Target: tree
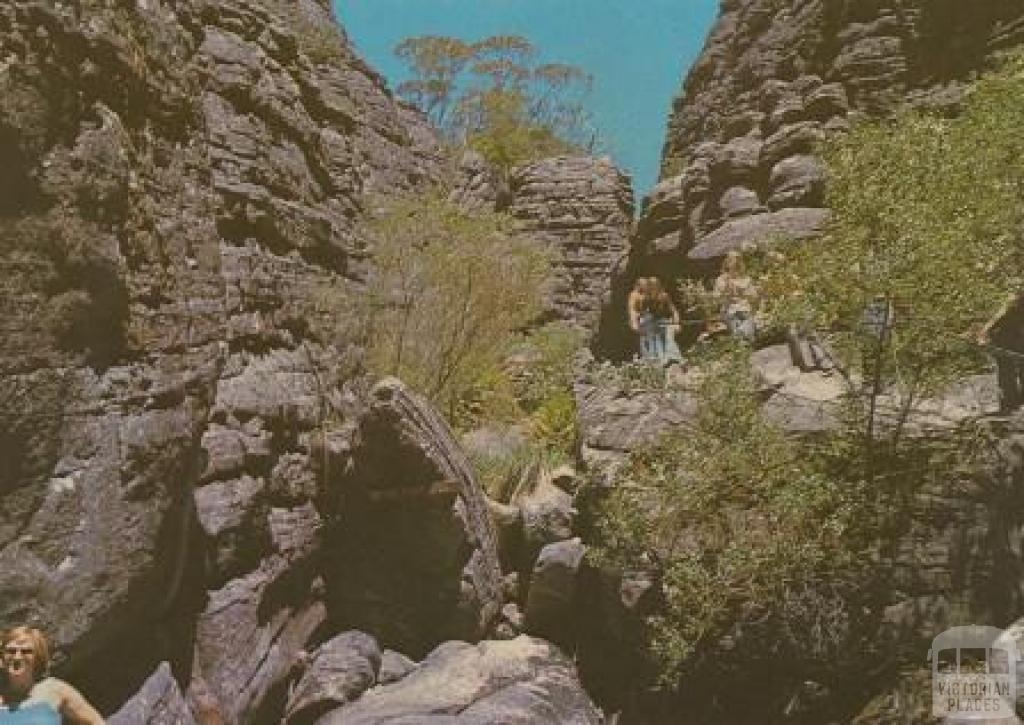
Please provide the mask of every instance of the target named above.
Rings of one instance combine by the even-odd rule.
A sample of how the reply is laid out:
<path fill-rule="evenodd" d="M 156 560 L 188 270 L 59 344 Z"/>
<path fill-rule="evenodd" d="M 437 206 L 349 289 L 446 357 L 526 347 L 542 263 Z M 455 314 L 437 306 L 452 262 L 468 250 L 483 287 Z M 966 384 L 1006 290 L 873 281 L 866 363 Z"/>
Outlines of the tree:
<path fill-rule="evenodd" d="M 682 674 L 696 667 L 704 655 L 724 656 L 719 643 L 729 635 L 747 660 L 782 659 L 796 668 L 800 662 L 834 663 L 860 626 L 835 599 L 856 590 L 862 578 L 856 565 L 870 538 L 877 517 L 864 515 L 871 502 L 865 499 L 862 487 L 848 485 L 828 472 L 827 460 L 764 419 L 747 348 L 729 344 L 706 370 L 697 391 L 698 413 L 685 432 L 670 433 L 653 445 L 634 453 L 610 496 L 601 504 L 598 522 L 599 560 L 628 568 L 653 568 L 662 574 L 664 609 L 652 622 L 649 645 L 656 657 L 662 686 L 674 687 Z"/>
<path fill-rule="evenodd" d="M 960 118 L 946 119 L 914 111 L 862 124 L 823 149 L 830 172 L 829 199 L 834 215 L 825 235 L 816 241 L 784 243 L 756 260 L 767 313 L 781 326 L 796 325 L 829 345 L 847 385 L 848 424 L 817 437 L 803 439 L 787 436 L 762 418 L 757 387 L 741 351 L 732 350 L 705 369 L 692 428 L 635 454 L 600 510 L 598 533 L 604 556 L 614 563 L 655 568 L 663 577 L 664 609 L 653 627 L 652 646 L 661 657 L 663 682 L 678 684 L 678 674 L 705 666 L 717 675 L 727 668 L 731 652 L 741 653 L 746 686 L 750 661 L 805 663 L 804 672 L 820 682 L 839 661 L 864 673 L 854 654 L 871 641 L 872 615 L 892 586 L 885 579 L 894 543 L 912 521 L 913 494 L 926 485 L 947 490 L 979 472 L 979 461 L 992 454 L 985 425 L 929 430 L 920 405 L 982 362 L 972 334 L 1024 280 L 1020 230 L 1024 208 L 1024 140 L 1018 130 L 1024 114 L 1024 59 L 1019 55 L 969 89 Z M 719 712 L 708 721 L 730 720 Z M 731 701 L 713 707 L 742 707 Z"/>
<path fill-rule="evenodd" d="M 505 169 L 522 161 L 551 155 L 593 149 L 595 136 L 584 102 L 591 86 L 592 78 L 578 67 L 560 63 L 538 63 L 538 51 L 528 39 L 514 35 L 497 35 L 472 43 L 445 36 L 423 36 L 405 39 L 395 47 L 395 54 L 407 63 L 414 77 L 398 86 L 398 92 L 423 110 L 451 141 L 465 144 L 479 151 L 489 160 Z"/>
<path fill-rule="evenodd" d="M 542 303 L 538 291 L 549 270 L 548 253 L 533 240 L 511 234 L 507 219 L 499 214 L 475 213 L 471 216 L 438 195 L 429 195 L 396 203 L 367 227 L 375 258 L 365 301 L 368 324 L 368 352 L 370 368 L 381 374 L 396 375 L 440 405 L 451 416 L 459 402 L 482 376 L 489 374 L 513 340 L 516 332 L 540 314 Z"/>
<path fill-rule="evenodd" d="M 897 455 L 910 419 L 919 404 L 980 363 L 972 334 L 1024 280 L 1024 257 L 1019 235 L 1024 195 L 1024 138 L 1020 133 L 1020 119 L 1024 117 L 1024 58 L 1009 58 L 1000 71 L 981 80 L 966 95 L 963 116 L 952 120 L 914 111 L 858 125 L 848 135 L 825 146 L 824 155 L 830 171 L 828 200 L 834 216 L 826 233 L 815 241 L 790 244 L 760 280 L 776 320 L 819 331 L 831 344 L 850 388 L 851 413 L 862 435 L 862 474 L 869 480 L 876 478 L 881 458 Z"/>

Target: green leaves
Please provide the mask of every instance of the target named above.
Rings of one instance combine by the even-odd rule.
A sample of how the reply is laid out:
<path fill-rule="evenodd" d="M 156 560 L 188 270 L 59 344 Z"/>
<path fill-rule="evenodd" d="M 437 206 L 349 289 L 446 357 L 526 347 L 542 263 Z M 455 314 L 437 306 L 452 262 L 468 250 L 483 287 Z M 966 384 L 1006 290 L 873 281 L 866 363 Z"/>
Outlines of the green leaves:
<path fill-rule="evenodd" d="M 631 465 L 601 509 L 598 526 L 604 561 L 634 566 L 657 561 L 664 575 L 665 611 L 652 622 L 651 647 L 661 663 L 661 684 L 671 686 L 699 648 L 712 646 L 755 608 L 783 618 L 788 617 L 790 588 L 812 588 L 824 570 L 833 573 L 852 559 L 866 539 L 849 536 L 862 509 L 855 497 L 857 491 L 824 474 L 820 460 L 763 418 L 746 349 L 729 347 L 717 361 L 710 363 L 698 392 L 699 411 L 691 429 L 667 436 L 655 445 L 632 455 Z"/>
<path fill-rule="evenodd" d="M 537 48 L 523 36 L 497 35 L 472 43 L 444 36 L 424 36 L 406 39 L 397 46 L 394 53 L 408 64 L 415 77 L 399 85 L 398 92 L 423 110 L 451 141 L 466 144 L 503 169 L 527 160 L 588 149 L 593 146 L 595 136 L 584 101 L 591 84 L 591 77 L 576 66 L 557 63 L 537 64 Z"/>
<path fill-rule="evenodd" d="M 369 226 L 375 261 L 366 302 L 370 325 L 369 363 L 377 373 L 397 375 L 452 414 L 459 400 L 478 383 L 478 378 L 494 368 L 518 330 L 534 318 L 542 308 L 538 291 L 550 265 L 547 251 L 531 240 L 512 234 L 507 219 L 501 215 L 477 213 L 470 216 L 439 196 L 428 196 L 397 203 Z"/>
<path fill-rule="evenodd" d="M 975 362 L 976 354 L 969 341 L 972 334 L 1020 284 L 1024 271 L 1019 233 L 1024 199 L 1024 143 L 1020 129 L 1024 120 L 1024 64 L 1018 56 L 997 73 L 982 80 L 968 93 L 962 117 L 952 120 L 909 110 L 890 120 L 870 121 L 858 125 L 846 136 L 832 141 L 822 149 L 830 171 L 828 201 L 834 215 L 829 231 L 818 240 L 785 247 L 786 258 L 769 269 L 762 283 L 776 320 L 828 330 L 838 350 L 846 350 L 848 367 L 868 377 L 875 360 L 863 353 L 872 341 L 859 321 L 872 300 L 887 300 L 892 309 L 892 334 L 881 352 L 881 387 L 903 396 L 935 394 Z"/>

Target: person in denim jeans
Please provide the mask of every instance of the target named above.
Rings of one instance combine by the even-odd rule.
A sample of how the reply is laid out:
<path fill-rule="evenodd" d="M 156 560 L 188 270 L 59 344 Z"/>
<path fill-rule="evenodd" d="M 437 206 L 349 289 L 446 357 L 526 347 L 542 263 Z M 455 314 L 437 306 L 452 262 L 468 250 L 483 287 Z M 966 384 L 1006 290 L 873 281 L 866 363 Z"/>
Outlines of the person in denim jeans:
<path fill-rule="evenodd" d="M 679 315 L 675 306 L 659 280 L 654 277 L 637 279 L 629 299 L 629 312 L 631 328 L 640 335 L 640 356 L 646 360 L 665 361 L 678 360 L 681 356 L 674 339 L 679 323 Z"/>
<path fill-rule="evenodd" d="M 713 292 L 719 301 L 722 320 L 733 337 L 753 343 L 756 333 L 756 326 L 754 318 L 754 304 L 757 294 L 756 288 L 751 278 L 745 274 L 742 259 L 738 252 L 732 251 L 726 255 L 721 273 L 714 282 Z"/>

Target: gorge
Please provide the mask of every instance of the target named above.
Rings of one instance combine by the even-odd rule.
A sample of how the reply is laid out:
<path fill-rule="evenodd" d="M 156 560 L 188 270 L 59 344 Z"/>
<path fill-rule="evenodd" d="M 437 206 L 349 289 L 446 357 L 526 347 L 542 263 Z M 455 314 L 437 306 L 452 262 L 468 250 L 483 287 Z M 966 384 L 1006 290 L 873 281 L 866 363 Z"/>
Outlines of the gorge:
<path fill-rule="evenodd" d="M 1022 616 L 1021 448 L 1024 417 L 990 417 L 994 375 L 967 380 L 952 417 L 988 420 L 1002 455 L 984 475 L 918 495 L 914 519 L 898 534 L 877 626 L 885 660 L 855 683 L 815 680 L 812 661 L 735 694 L 728 689 L 772 670 L 729 653 L 717 687 L 702 681 L 681 699 L 651 694 L 642 674 L 641 620 L 659 606 L 656 576 L 597 568 L 585 560 L 587 503 L 582 479 L 616 465 L 665 430 L 686 428 L 696 403 L 686 392 L 617 390 L 594 359 L 582 361 L 575 387 L 580 441 L 575 471 L 553 470 L 511 502 L 488 501 L 461 444 L 439 412 L 398 380 L 368 378 L 356 321 L 321 303 L 363 295 L 374 255 L 359 223 L 382 202 L 454 177 L 452 199 L 465 208 L 507 209 L 518 230 L 555 250 L 544 316 L 586 328 L 597 358 L 626 358 L 625 294 L 640 273 L 706 279 L 726 252 L 776 236 L 806 237 L 827 225 L 826 173 L 815 144 L 858 121 L 909 105 L 956 115 L 969 80 L 1024 40 L 1024 8 L 1012 0 L 987 0 L 981 7 L 951 0 L 723 0 L 719 19 L 672 108 L 659 183 L 635 219 L 630 180 L 607 159 L 560 157 L 523 164 L 504 177 L 476 155 L 453 156 L 419 112 L 395 98 L 381 77 L 355 54 L 324 0 L 12 0 L 0 7 L 0 255 L 4 283 L 3 409 L 0 444 L 0 625 L 32 622 L 53 638 L 56 673 L 80 687 L 114 723 L 427 722 L 491 723 L 710 722 L 929 722 L 927 702 L 906 709 L 908 686 L 920 679 L 921 641 L 951 624 L 980 621 L 1006 626 Z M 773 347 L 755 352 L 756 365 L 787 392 L 807 384 Z M 778 394 L 765 403 L 796 436 L 817 424 L 820 408 L 792 410 Z"/>

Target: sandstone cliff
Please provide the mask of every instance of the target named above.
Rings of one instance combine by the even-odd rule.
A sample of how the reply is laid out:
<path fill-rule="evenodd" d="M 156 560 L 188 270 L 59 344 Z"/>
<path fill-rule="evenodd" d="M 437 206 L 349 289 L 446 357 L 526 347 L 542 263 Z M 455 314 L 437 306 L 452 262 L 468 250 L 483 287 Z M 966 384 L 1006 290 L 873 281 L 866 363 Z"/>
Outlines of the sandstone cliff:
<path fill-rule="evenodd" d="M 813 149 L 816 141 L 844 129 L 859 116 L 886 114 L 907 103 L 955 113 L 965 81 L 987 65 L 997 52 L 1024 41 L 1024 7 L 1014 0 L 967 3 L 955 0 L 723 0 L 719 18 L 673 105 L 663 152 L 660 182 L 646 202 L 635 252 L 637 259 L 654 258 L 695 272 L 707 268 L 707 262 L 744 243 L 755 243 L 775 234 L 812 235 L 824 222 L 824 170 Z"/>
<path fill-rule="evenodd" d="M 32 621 L 53 634 L 63 672 L 76 674 L 103 706 L 115 705 L 145 668 L 165 657 L 200 681 L 229 720 L 254 712 L 326 616 L 313 569 L 322 521 L 310 452 L 327 410 L 325 391 L 354 366 L 351 351 L 326 349 L 317 335 L 317 290 L 345 291 L 358 277 L 367 252 L 353 230 L 366 194 L 408 189 L 435 175 L 440 159 L 434 135 L 418 114 L 394 101 L 380 77 L 355 56 L 330 19 L 327 3 L 17 1 L 0 7 L 0 229 L 5 341 L 0 363 L 3 392 L 0 614 L 5 622 Z M 95 659 L 118 663 L 90 678 Z"/>

